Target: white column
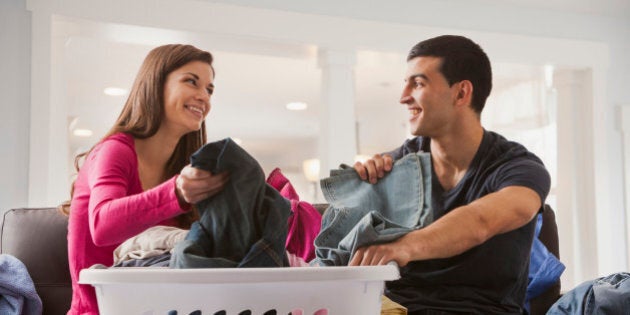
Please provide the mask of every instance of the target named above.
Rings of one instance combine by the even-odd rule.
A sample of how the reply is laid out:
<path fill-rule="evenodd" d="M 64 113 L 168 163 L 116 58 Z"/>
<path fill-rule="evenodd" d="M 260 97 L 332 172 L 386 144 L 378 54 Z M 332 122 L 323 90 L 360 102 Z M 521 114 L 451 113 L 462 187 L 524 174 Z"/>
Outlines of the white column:
<path fill-rule="evenodd" d="M 567 267 L 562 280 L 562 288 L 570 288 L 585 280 L 594 278 L 598 271 L 597 224 L 594 191 L 594 165 L 592 130 L 592 122 L 589 118 L 588 112 L 589 105 L 592 101 L 592 93 L 590 87 L 589 72 L 566 70 L 557 72 L 554 76 L 554 84 L 558 92 L 557 107 L 558 154 L 557 213 L 561 259 Z"/>
<path fill-rule="evenodd" d="M 29 178 L 28 207 L 52 206 L 48 202 L 48 186 L 50 178 L 49 174 L 51 159 L 49 153 L 51 149 L 49 144 L 51 118 L 50 113 L 51 96 L 50 91 L 51 83 L 52 45 L 52 13 L 36 10 L 32 14 L 31 71 L 31 92 L 29 166 Z"/>
<path fill-rule="evenodd" d="M 626 261 L 630 262 L 630 103 L 629 105 L 621 106 L 620 110 L 621 114 L 621 128 L 623 140 L 623 163 L 624 167 L 625 205 L 625 225 L 626 247 L 626 252 L 627 254 Z"/>
<path fill-rule="evenodd" d="M 28 207 L 42 207 L 55 206 L 69 198 L 68 148 L 66 87 L 64 51 L 66 37 L 53 37 L 53 19 L 52 14 L 46 10 L 34 9 L 32 15 L 31 96 L 29 162 L 29 184 Z"/>
<path fill-rule="evenodd" d="M 51 68 L 51 89 L 49 137 L 49 169 L 47 205 L 54 206 L 70 198 L 70 173 L 68 168 L 70 159 L 69 154 L 68 111 L 67 91 L 66 62 L 65 45 L 68 38 L 64 35 L 55 35 L 52 39 L 51 59 L 52 63 Z"/>
<path fill-rule="evenodd" d="M 3 220 L 3 215 L 6 210 L 26 206 L 28 199 L 28 178 L 30 111 L 30 91 L 31 37 L 31 17 L 30 12 L 25 11 L 23 1 L 0 1 L 0 35 L 2 39 L 0 51 L 0 111 L 1 122 L 0 127 L 0 196 L 0 225 Z"/>
<path fill-rule="evenodd" d="M 605 64 L 592 67 L 589 84 L 592 88 L 592 105 L 588 114 L 592 124 L 590 130 L 592 134 L 591 140 L 594 160 L 593 165 L 594 175 L 592 195 L 595 199 L 595 205 L 597 221 L 597 243 L 598 271 L 597 276 L 603 276 L 622 271 L 627 271 L 626 251 L 623 201 L 623 188 L 619 187 L 623 182 L 623 163 L 615 159 L 621 151 L 612 147 L 618 147 L 621 141 L 619 130 L 613 127 L 620 117 L 615 117 L 614 108 L 607 100 L 606 96 L 608 87 L 607 81 L 609 67 Z"/>
<path fill-rule="evenodd" d="M 356 62 L 356 52 L 326 50 L 319 50 L 319 65 L 322 70 L 322 102 L 319 115 L 320 127 L 320 132 L 318 144 L 320 163 L 320 177 L 328 177 L 330 169 L 337 168 L 342 163 L 352 165 L 357 152 L 356 143 L 356 130 L 354 72 L 354 66 Z"/>

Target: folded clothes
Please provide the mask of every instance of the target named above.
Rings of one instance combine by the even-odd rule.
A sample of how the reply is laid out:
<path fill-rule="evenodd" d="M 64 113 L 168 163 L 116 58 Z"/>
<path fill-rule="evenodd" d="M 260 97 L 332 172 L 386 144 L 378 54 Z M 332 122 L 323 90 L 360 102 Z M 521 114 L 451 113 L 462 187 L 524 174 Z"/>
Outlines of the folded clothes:
<path fill-rule="evenodd" d="M 117 247 L 114 251 L 114 265 L 119 265 L 125 261 L 134 260 L 142 260 L 172 252 L 171 251 L 177 242 L 183 240 L 189 231 L 169 226 L 154 226 L 127 240 Z"/>

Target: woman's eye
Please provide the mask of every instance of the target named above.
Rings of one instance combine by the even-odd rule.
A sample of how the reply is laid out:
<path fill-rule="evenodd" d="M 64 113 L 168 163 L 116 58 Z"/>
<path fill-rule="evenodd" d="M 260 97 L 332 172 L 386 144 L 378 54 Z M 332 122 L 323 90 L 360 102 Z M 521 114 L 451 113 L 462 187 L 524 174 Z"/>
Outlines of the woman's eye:
<path fill-rule="evenodd" d="M 187 79 L 186 82 L 190 82 L 192 84 L 196 86 L 196 80 L 191 78 L 189 79 Z"/>

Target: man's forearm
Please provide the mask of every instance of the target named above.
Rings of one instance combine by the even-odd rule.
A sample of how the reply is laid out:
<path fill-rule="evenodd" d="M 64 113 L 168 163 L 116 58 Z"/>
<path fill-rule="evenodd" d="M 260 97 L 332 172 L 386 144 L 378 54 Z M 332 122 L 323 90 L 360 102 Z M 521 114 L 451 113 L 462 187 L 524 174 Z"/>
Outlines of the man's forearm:
<path fill-rule="evenodd" d="M 469 249 L 481 244 L 488 239 L 488 232 L 484 230 L 483 224 L 479 222 L 479 219 L 469 211 L 458 208 L 426 227 L 412 232 L 399 240 L 407 247 L 411 254 L 411 260 L 421 260 L 451 257 L 462 253 Z"/>
<path fill-rule="evenodd" d="M 451 257 L 462 253 L 474 247 L 483 243 L 497 234 L 505 233 L 523 226 L 533 218 L 541 204 L 540 198 L 534 191 L 528 188 L 515 186 L 506 188 L 499 192 L 490 194 L 468 205 L 456 208 L 428 226 L 410 233 L 399 240 L 400 244 L 410 251 L 411 260 L 419 260 Z"/>

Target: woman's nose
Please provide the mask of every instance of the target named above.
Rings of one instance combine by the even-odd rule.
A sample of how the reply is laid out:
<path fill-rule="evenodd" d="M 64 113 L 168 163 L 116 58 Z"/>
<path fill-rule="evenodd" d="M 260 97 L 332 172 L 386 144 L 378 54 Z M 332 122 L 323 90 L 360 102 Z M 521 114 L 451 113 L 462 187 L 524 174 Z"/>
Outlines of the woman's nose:
<path fill-rule="evenodd" d="M 197 98 L 200 100 L 204 101 L 205 103 L 209 103 L 210 98 L 210 94 L 209 93 L 205 88 L 201 88 L 198 92 L 197 94 Z"/>

